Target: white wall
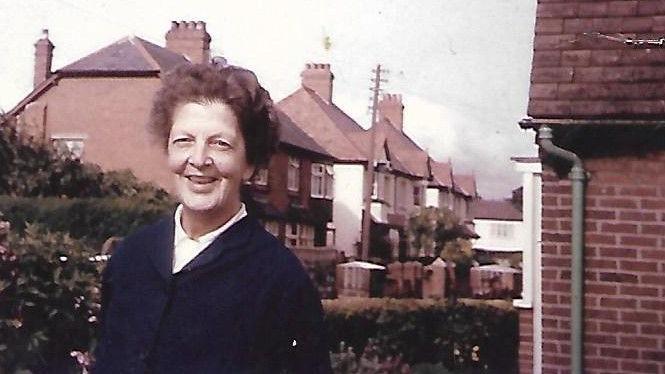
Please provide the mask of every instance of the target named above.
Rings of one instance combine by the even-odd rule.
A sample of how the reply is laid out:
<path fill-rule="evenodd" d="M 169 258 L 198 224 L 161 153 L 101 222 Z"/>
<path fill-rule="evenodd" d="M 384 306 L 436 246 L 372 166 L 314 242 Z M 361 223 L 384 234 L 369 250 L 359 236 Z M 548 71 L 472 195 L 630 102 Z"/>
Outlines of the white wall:
<path fill-rule="evenodd" d="M 426 189 L 425 202 L 425 206 L 428 207 L 440 207 L 439 196 L 439 190 L 436 188 L 428 188 Z"/>
<path fill-rule="evenodd" d="M 361 239 L 364 179 L 364 166 L 356 164 L 334 164 L 334 185 L 335 197 L 333 201 L 333 222 L 336 232 L 335 238 L 337 251 L 344 252 L 347 256 L 358 256 L 356 245 Z"/>

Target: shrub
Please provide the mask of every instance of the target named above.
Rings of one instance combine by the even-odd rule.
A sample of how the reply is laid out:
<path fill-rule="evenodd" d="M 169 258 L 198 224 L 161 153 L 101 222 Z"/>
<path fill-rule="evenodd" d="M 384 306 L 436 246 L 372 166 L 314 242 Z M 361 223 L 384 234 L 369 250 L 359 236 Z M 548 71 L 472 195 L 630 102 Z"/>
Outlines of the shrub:
<path fill-rule="evenodd" d="M 57 197 L 133 197 L 140 196 L 161 200 L 168 200 L 168 194 L 163 190 L 149 183 L 141 182 L 128 170 L 107 172 L 102 172 L 99 166 L 88 163 L 84 163 L 68 154 L 53 148 L 50 144 L 19 136 L 12 122 L 0 114 L 0 194 L 13 196 L 40 197 L 52 196 Z"/>
<path fill-rule="evenodd" d="M 94 339 L 99 290 L 97 286 L 100 269 L 98 263 L 89 260 L 95 254 L 81 243 L 62 233 L 51 233 L 34 225 L 28 225 L 23 237 L 11 236 L 9 247 L 0 257 L 0 344 L 0 367 L 10 373 L 25 370 L 33 372 L 74 372 L 75 361 L 70 355 L 71 350 L 88 351 Z"/>
<path fill-rule="evenodd" d="M 347 298 L 334 300 L 323 300 L 329 331 L 331 349 L 336 352 L 342 341 L 356 353 L 362 352 L 371 340 L 381 353 L 380 359 L 402 355 L 403 361 L 411 365 L 427 363 L 433 364 L 440 363 L 450 370 L 473 370 L 483 372 L 495 372 L 510 373 L 516 370 L 518 335 L 518 323 L 517 314 L 508 303 L 467 301 L 450 305 L 442 301 L 409 299 L 382 299 Z"/>
<path fill-rule="evenodd" d="M 68 233 L 72 238 L 84 240 L 88 245 L 97 247 L 111 236 L 124 236 L 141 226 L 154 221 L 169 212 L 174 204 L 166 200 L 148 200 L 140 197 L 132 198 L 77 198 L 71 199 L 49 198 L 20 198 L 5 196 L 0 196 L 0 210 L 16 232 L 22 232 L 25 228 L 27 223 L 35 223 L 43 226 L 49 230 Z"/>

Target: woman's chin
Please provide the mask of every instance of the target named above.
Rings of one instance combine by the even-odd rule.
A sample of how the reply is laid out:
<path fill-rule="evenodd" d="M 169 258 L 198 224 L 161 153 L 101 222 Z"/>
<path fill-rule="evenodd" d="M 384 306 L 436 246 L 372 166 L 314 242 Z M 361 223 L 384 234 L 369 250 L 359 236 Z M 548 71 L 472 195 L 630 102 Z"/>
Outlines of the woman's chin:
<path fill-rule="evenodd" d="M 182 202 L 183 206 L 189 210 L 199 212 L 207 212 L 221 209 L 223 208 L 221 202 L 218 200 L 207 197 L 201 196 L 182 196 Z"/>

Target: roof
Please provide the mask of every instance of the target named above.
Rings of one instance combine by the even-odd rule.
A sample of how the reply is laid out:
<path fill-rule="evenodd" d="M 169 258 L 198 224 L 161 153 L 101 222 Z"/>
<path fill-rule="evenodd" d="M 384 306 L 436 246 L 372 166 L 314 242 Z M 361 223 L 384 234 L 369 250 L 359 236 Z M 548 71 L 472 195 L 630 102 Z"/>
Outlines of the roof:
<path fill-rule="evenodd" d="M 470 216 L 476 219 L 506 220 L 513 221 L 522 221 L 522 212 L 518 210 L 510 200 L 481 200 L 472 201 L 470 208 Z"/>
<path fill-rule="evenodd" d="M 432 181 L 434 186 L 438 186 L 452 188 L 453 182 L 452 166 L 450 162 L 441 162 L 431 159 L 429 160 L 430 168 L 433 180 Z"/>
<path fill-rule="evenodd" d="M 309 151 L 317 153 L 324 156 L 332 158 L 332 156 L 325 150 L 313 139 L 300 129 L 291 119 L 288 115 L 277 109 L 276 111 L 280 124 L 280 142 Z"/>
<path fill-rule="evenodd" d="M 665 6 L 660 2 L 633 2 L 618 2 L 610 0 L 596 0 L 591 3 L 586 0 L 555 0 L 538 2 L 528 110 L 528 115 L 537 119 L 638 119 L 662 120 L 665 113 L 665 75 L 663 71 L 665 56 L 662 40 L 665 22 Z M 600 122 L 603 127 L 615 122 Z"/>
<path fill-rule="evenodd" d="M 465 195 L 465 196 L 474 198 L 478 195 L 477 190 L 475 176 L 471 174 L 472 175 L 453 174 L 453 184 L 455 189 L 459 192 Z"/>
<path fill-rule="evenodd" d="M 167 71 L 182 63 L 188 62 L 183 56 L 138 37 L 132 36 L 122 39 L 84 57 L 58 70 L 36 87 L 12 109 L 8 113 L 15 116 L 29 103 L 35 100 L 47 91 L 63 77 L 84 75 L 105 76 L 157 76 L 161 72 Z"/>
<path fill-rule="evenodd" d="M 112 72 L 162 72 L 167 71 L 180 64 L 189 62 L 181 55 L 176 53 L 135 36 L 131 36 L 122 39 L 105 47 L 70 64 L 57 71 L 59 73 L 70 73 L 93 72 L 97 73 Z"/>
<path fill-rule="evenodd" d="M 429 155 L 416 144 L 413 140 L 400 130 L 395 127 L 386 119 L 378 122 L 374 127 L 374 131 L 376 131 L 379 139 L 385 139 L 385 144 L 387 144 L 391 161 L 394 159 L 400 163 L 408 174 L 422 178 L 428 178 L 429 174 L 428 165 Z"/>
<path fill-rule="evenodd" d="M 334 104 L 326 102 L 310 89 L 302 87 L 293 93 L 277 103 L 277 108 L 284 112 L 300 129 L 310 137 L 328 153 L 337 159 L 344 162 L 367 162 L 366 152 L 355 143 L 352 139 L 364 130 L 350 117 Z"/>

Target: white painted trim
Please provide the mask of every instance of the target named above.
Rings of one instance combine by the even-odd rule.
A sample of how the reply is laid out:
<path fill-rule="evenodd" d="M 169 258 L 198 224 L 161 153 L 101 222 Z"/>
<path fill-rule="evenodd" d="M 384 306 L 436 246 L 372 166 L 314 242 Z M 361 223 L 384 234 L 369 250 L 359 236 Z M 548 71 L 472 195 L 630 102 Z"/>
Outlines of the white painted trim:
<path fill-rule="evenodd" d="M 542 373 L 542 266 L 541 239 L 542 193 L 542 167 L 540 163 L 525 163 L 515 162 L 515 170 L 522 172 L 523 196 L 523 214 L 525 234 L 523 238 L 523 291 L 521 300 L 515 300 L 513 305 L 518 308 L 532 308 L 533 334 L 533 373 L 538 374 Z"/>

